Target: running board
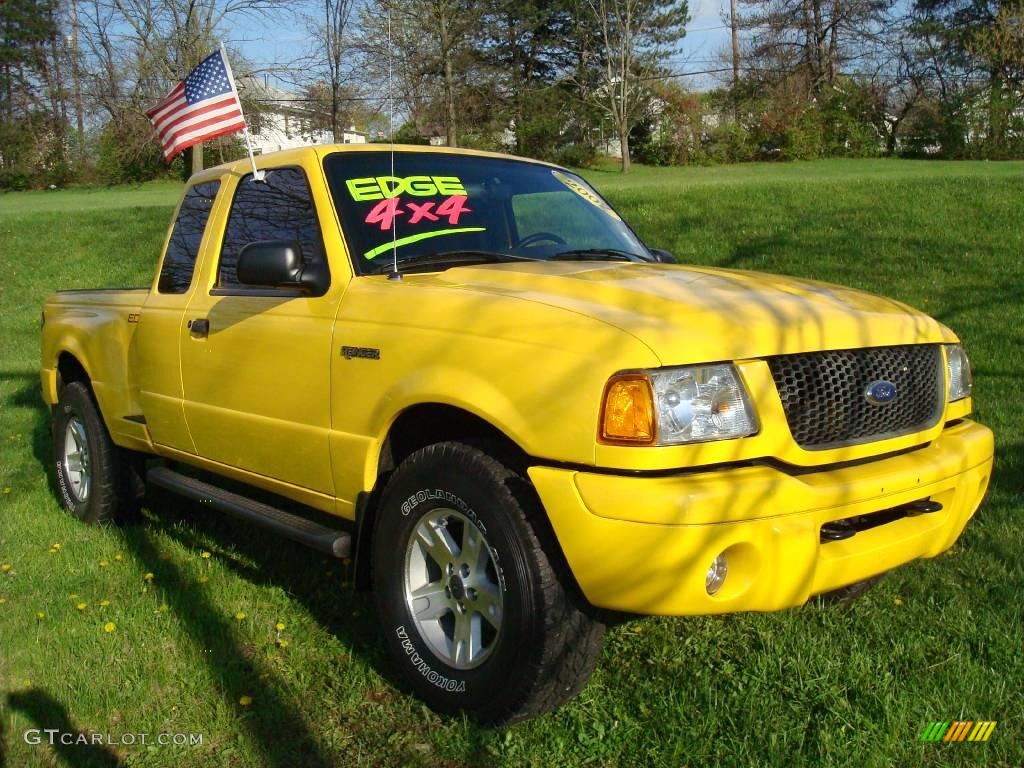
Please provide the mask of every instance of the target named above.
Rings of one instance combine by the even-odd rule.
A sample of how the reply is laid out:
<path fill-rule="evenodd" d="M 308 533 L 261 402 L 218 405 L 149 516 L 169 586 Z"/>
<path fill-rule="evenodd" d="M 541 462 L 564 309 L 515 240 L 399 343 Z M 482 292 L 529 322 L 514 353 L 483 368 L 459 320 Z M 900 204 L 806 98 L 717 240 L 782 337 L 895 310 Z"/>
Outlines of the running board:
<path fill-rule="evenodd" d="M 294 541 L 338 558 L 348 558 L 351 552 L 351 535 L 347 532 L 321 525 L 312 521 L 179 473 L 164 467 L 155 467 L 147 472 L 148 482 L 246 521 L 253 523 Z"/>

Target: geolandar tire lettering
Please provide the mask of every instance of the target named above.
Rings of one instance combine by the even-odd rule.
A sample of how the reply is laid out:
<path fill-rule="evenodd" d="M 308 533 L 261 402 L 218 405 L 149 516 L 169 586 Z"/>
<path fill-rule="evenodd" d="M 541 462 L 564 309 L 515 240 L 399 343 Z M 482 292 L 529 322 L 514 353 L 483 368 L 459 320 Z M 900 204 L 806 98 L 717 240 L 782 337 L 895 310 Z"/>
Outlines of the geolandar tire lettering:
<path fill-rule="evenodd" d="M 581 690 L 598 659 L 604 627 L 588 615 L 579 595 L 566 582 L 569 575 L 557 572 L 539 538 L 548 534 L 539 523 L 543 514 L 527 481 L 479 448 L 454 442 L 432 445 L 411 455 L 395 470 L 380 498 L 373 535 L 372 564 L 376 607 L 386 631 L 387 650 L 403 683 L 432 707 L 443 713 L 463 712 L 485 723 L 507 723 L 553 709 Z"/>

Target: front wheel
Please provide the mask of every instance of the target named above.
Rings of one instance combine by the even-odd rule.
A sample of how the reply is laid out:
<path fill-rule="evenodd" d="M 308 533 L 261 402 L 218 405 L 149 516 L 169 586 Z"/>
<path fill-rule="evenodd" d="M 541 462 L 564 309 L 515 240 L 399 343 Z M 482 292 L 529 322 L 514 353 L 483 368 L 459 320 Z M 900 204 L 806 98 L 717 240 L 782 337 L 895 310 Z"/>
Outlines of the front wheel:
<path fill-rule="evenodd" d="M 136 512 L 141 480 L 141 457 L 122 450 L 113 444 L 91 392 L 85 383 L 73 382 L 62 388 L 53 419 L 53 456 L 57 489 L 64 507 L 82 521 L 90 524 L 110 522 L 129 517 Z"/>
<path fill-rule="evenodd" d="M 588 616 L 569 574 L 556 572 L 557 554 L 539 515 L 543 515 L 526 480 L 481 450 L 461 443 L 441 443 L 419 450 L 399 466 L 382 494 L 373 541 L 373 569 L 377 608 L 385 630 L 389 651 L 402 679 L 433 708 L 444 713 L 464 712 L 482 723 L 507 723 L 554 709 L 583 688 L 599 658 L 604 626 Z"/>

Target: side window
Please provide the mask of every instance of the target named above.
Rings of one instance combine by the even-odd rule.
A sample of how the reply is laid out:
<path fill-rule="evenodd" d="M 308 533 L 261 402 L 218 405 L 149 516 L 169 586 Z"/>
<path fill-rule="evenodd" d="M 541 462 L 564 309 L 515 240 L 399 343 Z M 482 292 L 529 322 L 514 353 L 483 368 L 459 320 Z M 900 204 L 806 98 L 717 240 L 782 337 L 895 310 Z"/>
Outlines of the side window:
<path fill-rule="evenodd" d="M 186 292 L 190 286 L 193 275 L 201 241 L 220 185 L 219 180 L 194 185 L 186 191 L 167 247 L 157 286 L 159 292 L 167 294 L 181 294 Z"/>
<path fill-rule="evenodd" d="M 249 243 L 275 240 L 296 241 L 300 244 L 304 263 L 326 270 L 324 248 L 309 185 L 303 172 L 295 168 L 266 170 L 265 181 L 256 182 L 251 174 L 244 177 L 237 188 L 224 235 L 218 271 L 217 289 L 246 288 L 237 280 L 237 261 L 242 248 Z"/>

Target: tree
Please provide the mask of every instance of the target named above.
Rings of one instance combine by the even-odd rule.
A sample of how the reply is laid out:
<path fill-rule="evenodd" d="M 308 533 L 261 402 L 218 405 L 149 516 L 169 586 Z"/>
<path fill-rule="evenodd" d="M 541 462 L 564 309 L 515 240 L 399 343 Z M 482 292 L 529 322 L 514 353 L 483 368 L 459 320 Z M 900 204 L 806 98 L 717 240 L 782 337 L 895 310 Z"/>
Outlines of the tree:
<path fill-rule="evenodd" d="M 686 0 L 582 0 L 581 10 L 596 30 L 595 61 L 599 84 L 597 92 L 620 141 L 623 173 L 630 171 L 629 135 L 632 128 L 642 117 L 649 104 L 647 85 L 676 44 L 685 34 L 685 25 L 688 20 L 688 6 Z"/>
<path fill-rule="evenodd" d="M 66 96 L 60 71 L 66 54 L 58 26 L 58 9 L 52 0 L 7 0 L 0 16 L 0 169 L 3 173 L 2 186 L 25 186 L 40 182 L 45 175 L 62 182 L 68 173 L 64 142 L 68 129 Z"/>
<path fill-rule="evenodd" d="M 264 15 L 286 5 L 285 0 L 93 0 L 80 2 L 79 35 L 90 54 L 86 63 L 91 64 L 96 98 L 111 120 L 129 122 L 166 94 L 175 83 L 189 74 L 206 55 L 217 48 L 223 30 L 230 26 L 232 20 L 242 15 Z M 202 146 L 197 144 L 192 150 L 193 172 L 202 168 Z"/>
<path fill-rule="evenodd" d="M 989 156 L 1006 156 L 1011 139 L 1016 133 L 1010 129 L 1011 118 L 1024 104 L 1024 2 L 1020 0 L 916 0 L 913 6 L 913 32 L 921 50 L 927 54 L 939 93 L 941 107 L 948 127 L 944 132 L 944 150 L 948 153 L 961 146 L 965 152 L 983 152 Z"/>
<path fill-rule="evenodd" d="M 303 69 L 303 77 L 313 83 L 307 90 L 307 95 L 315 99 L 314 104 L 327 114 L 325 126 L 338 139 L 347 121 L 346 106 L 352 96 L 349 84 L 351 77 L 350 23 L 355 0 L 321 0 L 318 14 L 306 16 L 306 26 L 315 48 Z"/>
<path fill-rule="evenodd" d="M 483 5 L 474 45 L 485 71 L 484 82 L 491 100 L 494 123 L 512 129 L 515 153 L 536 156 L 550 153 L 557 142 L 558 124 L 565 122 L 566 117 L 558 108 L 564 101 L 557 84 L 559 76 L 572 65 L 571 41 L 577 27 L 569 4 L 564 0 L 488 0 Z"/>
<path fill-rule="evenodd" d="M 439 87 L 442 103 L 442 116 L 447 146 L 458 147 L 459 113 L 457 105 L 462 82 L 471 62 L 469 46 L 471 32 L 476 28 L 480 17 L 480 6 L 471 0 L 376 0 L 365 8 L 363 15 L 364 49 L 371 59 L 373 71 L 383 74 L 389 71 L 401 81 L 400 85 L 408 95 L 404 100 L 409 109 L 422 114 L 436 83 Z M 388 31 L 390 25 L 390 46 Z"/>

